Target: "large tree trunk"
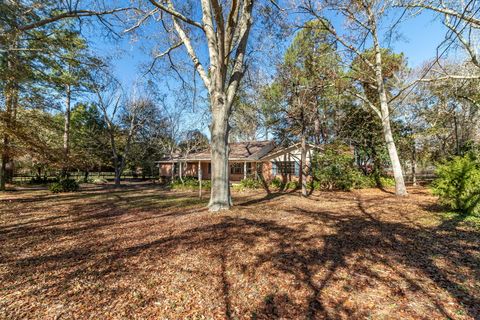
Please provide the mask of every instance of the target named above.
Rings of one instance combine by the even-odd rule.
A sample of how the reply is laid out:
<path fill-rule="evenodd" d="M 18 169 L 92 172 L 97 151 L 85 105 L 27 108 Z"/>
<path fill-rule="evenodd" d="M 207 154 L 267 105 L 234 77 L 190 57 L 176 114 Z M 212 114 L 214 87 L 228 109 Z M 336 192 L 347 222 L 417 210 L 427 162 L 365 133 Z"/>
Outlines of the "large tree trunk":
<path fill-rule="evenodd" d="M 121 173 L 120 168 L 121 164 L 119 161 L 119 157 L 117 152 L 114 134 L 111 125 L 109 125 L 109 130 L 111 149 L 112 153 L 113 165 L 115 173 L 114 182 L 116 187 L 120 185 L 121 177 Z"/>
<path fill-rule="evenodd" d="M 228 168 L 228 136 L 229 132 L 228 121 L 233 101 L 244 73 L 246 50 L 252 22 L 253 0 L 232 1 L 229 12 L 223 10 L 223 2 L 201 0 L 202 20 L 201 24 L 176 12 L 170 0 L 168 7 L 152 1 L 158 8 L 172 16 L 174 29 L 180 39 L 192 61 L 196 70 L 202 79 L 210 95 L 212 120 L 210 129 L 211 133 L 212 184 L 209 210 L 214 211 L 229 209 L 232 204 L 230 196 Z M 202 29 L 205 34 L 205 39 L 208 49 L 210 66 L 207 71 L 202 64 L 192 43 L 190 36 L 179 21 L 193 25 Z"/>
<path fill-rule="evenodd" d="M 391 163 L 395 181 L 395 194 L 399 196 L 403 196 L 407 195 L 407 191 L 405 185 L 402 168 L 394 141 L 391 129 L 389 120 L 384 120 L 386 121 L 382 121 L 383 125 L 384 134 Z"/>
<path fill-rule="evenodd" d="M 2 161 L 1 167 L 0 178 L 0 188 L 3 192 L 6 188 L 7 174 L 7 165 L 10 161 L 9 152 L 9 135 L 8 133 L 10 125 L 11 119 L 11 96 L 9 91 L 6 87 L 5 92 L 5 101 L 6 109 L 4 113 L 2 121 L 4 122 L 5 130 L 3 137 L 3 144 L 1 161 Z"/>
<path fill-rule="evenodd" d="M 317 145 L 321 143 L 321 137 L 322 133 L 321 130 L 321 126 L 320 122 L 319 115 L 316 115 L 315 119 L 314 120 L 314 128 L 315 136 L 314 138 Z"/>
<path fill-rule="evenodd" d="M 458 126 L 456 112 L 454 109 L 454 114 L 453 118 L 454 122 L 454 126 L 455 144 L 455 155 L 457 155 L 457 156 L 461 154 L 460 150 L 460 146 L 458 130 Z"/>
<path fill-rule="evenodd" d="M 303 132 L 301 139 L 301 154 L 300 173 L 301 189 L 301 193 L 303 197 L 307 197 L 307 183 L 306 178 L 307 170 L 306 155 L 307 157 L 306 141 L 306 137 L 304 133 Z"/>
<path fill-rule="evenodd" d="M 64 156 L 63 162 L 62 175 L 65 176 L 68 174 L 69 143 L 70 137 L 70 121 L 71 115 L 70 117 L 71 111 L 71 87 L 68 83 L 66 86 L 66 99 L 64 119 L 64 124 L 63 147 L 63 158 Z"/>
<path fill-rule="evenodd" d="M 115 175 L 114 182 L 115 186 L 120 186 L 121 182 L 121 173 L 120 169 L 116 167 L 115 170 Z"/>
<path fill-rule="evenodd" d="M 401 163 L 399 159 L 391 128 L 390 117 L 388 102 L 383 75 L 381 50 L 378 39 L 375 22 L 375 17 L 371 16 L 372 35 L 375 53 L 375 61 L 374 65 L 377 90 L 379 96 L 381 119 L 382 126 L 388 152 L 391 163 L 395 181 L 395 191 L 396 195 L 401 196 L 407 195 L 407 191 L 405 186 Z"/>
<path fill-rule="evenodd" d="M 212 113 L 211 136 L 211 185 L 211 196 L 208 207 L 210 211 L 228 210 L 232 204 L 230 193 L 229 181 L 228 148 L 228 134 L 229 130 L 228 123 L 228 110 L 224 104 L 225 98 L 220 98 L 212 97 Z"/>
<path fill-rule="evenodd" d="M 4 134 L 3 143 L 2 157 L 1 162 L 2 160 L 0 175 L 0 190 L 2 191 L 6 190 L 6 183 L 8 178 L 7 175 L 8 174 L 7 165 L 10 161 L 9 152 L 9 138 L 7 133 Z"/>
<path fill-rule="evenodd" d="M 6 183 L 13 181 L 13 160 L 11 154 L 11 150 L 10 146 L 11 140 L 10 134 L 13 129 L 18 101 L 18 86 L 14 77 L 12 74 L 7 81 L 4 89 L 5 105 L 5 111 L 1 119 L 4 123 L 3 145 L 1 159 L 2 163 L 0 169 L 0 190 L 3 191 L 6 189 Z M 10 72 L 13 72 L 14 64 L 10 55 L 9 54 L 7 64 Z"/>
<path fill-rule="evenodd" d="M 412 182 L 413 186 L 417 186 L 417 176 L 416 178 L 417 161 L 416 142 L 414 139 L 412 154 L 412 168 L 411 166 L 412 174 Z"/>
<path fill-rule="evenodd" d="M 375 182 L 376 186 L 379 188 L 383 188 L 382 182 L 380 178 L 381 178 L 382 172 L 382 163 L 380 158 L 375 147 L 376 146 L 372 144 L 368 144 L 370 145 L 371 153 L 371 158 L 373 163 L 373 167 L 371 172 L 373 175 Z"/>

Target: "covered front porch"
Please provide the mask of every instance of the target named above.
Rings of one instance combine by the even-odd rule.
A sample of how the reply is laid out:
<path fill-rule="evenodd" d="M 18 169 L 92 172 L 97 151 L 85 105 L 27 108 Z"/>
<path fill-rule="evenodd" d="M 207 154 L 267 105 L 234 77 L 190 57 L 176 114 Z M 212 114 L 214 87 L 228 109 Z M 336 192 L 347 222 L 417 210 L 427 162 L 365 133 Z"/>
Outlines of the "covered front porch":
<path fill-rule="evenodd" d="M 211 164 L 210 160 L 199 160 L 195 161 L 189 160 L 184 161 L 164 162 L 160 162 L 159 165 L 160 176 L 164 178 L 169 178 L 173 179 L 179 177 L 193 177 L 205 180 L 210 180 L 211 176 Z M 240 181 L 248 178 L 259 179 L 261 175 L 265 177 L 271 175 L 271 170 L 272 166 L 270 162 L 239 160 L 231 160 L 229 163 L 229 177 L 230 181 Z"/>

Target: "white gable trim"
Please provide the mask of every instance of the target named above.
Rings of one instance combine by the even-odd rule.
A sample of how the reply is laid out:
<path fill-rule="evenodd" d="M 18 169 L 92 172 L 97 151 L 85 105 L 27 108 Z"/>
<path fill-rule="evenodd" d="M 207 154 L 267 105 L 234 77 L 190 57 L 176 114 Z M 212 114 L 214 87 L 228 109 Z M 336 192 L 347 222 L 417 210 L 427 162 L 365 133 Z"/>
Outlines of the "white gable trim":
<path fill-rule="evenodd" d="M 259 160 L 270 161 L 284 161 L 283 158 L 284 155 L 288 155 L 292 158 L 296 158 L 300 159 L 301 149 L 301 143 L 299 142 L 288 147 L 275 151 L 271 153 L 267 154 Z M 318 150 L 322 150 L 321 146 L 309 143 L 308 142 L 306 146 L 307 148 L 307 158 L 311 158 L 312 155 L 311 150 L 314 149 Z M 282 160 L 278 159 L 282 156 Z"/>

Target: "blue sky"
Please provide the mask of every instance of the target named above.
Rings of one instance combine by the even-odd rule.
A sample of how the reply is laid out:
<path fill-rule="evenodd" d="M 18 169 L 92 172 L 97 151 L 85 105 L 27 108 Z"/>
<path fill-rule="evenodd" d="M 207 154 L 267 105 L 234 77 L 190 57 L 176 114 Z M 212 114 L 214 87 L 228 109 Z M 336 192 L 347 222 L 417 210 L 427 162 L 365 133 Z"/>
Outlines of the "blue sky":
<path fill-rule="evenodd" d="M 437 48 L 444 38 L 446 30 L 439 20 L 434 18 L 437 16 L 425 11 L 424 13 L 408 20 L 400 26 L 401 34 L 405 37 L 405 41 L 398 41 L 393 44 L 393 47 L 396 52 L 403 52 L 408 59 L 409 65 L 411 67 L 417 67 L 426 61 L 435 57 Z"/>
<path fill-rule="evenodd" d="M 401 38 L 391 44 L 395 52 L 403 52 L 408 59 L 409 67 L 415 67 L 420 65 L 429 59 L 435 57 L 437 47 L 445 37 L 445 30 L 436 16 L 427 12 L 425 12 L 420 15 L 409 19 L 400 25 L 400 30 Z M 143 64 L 150 63 L 152 59 L 149 53 L 142 49 L 139 42 L 132 42 L 127 38 L 115 43 L 109 43 L 102 39 L 93 38 L 94 51 L 106 53 L 118 52 L 117 57 L 111 61 L 116 71 L 116 75 L 127 85 L 143 75 L 139 68 Z"/>
<path fill-rule="evenodd" d="M 435 57 L 437 48 L 445 36 L 445 30 L 440 21 L 436 16 L 428 12 L 423 12 L 422 14 L 409 18 L 399 26 L 399 33 L 401 37 L 390 44 L 392 49 L 396 52 L 403 52 L 407 58 L 408 64 L 411 68 L 420 66 L 427 61 Z M 111 56 L 110 60 L 114 68 L 116 76 L 123 83 L 127 90 L 129 86 L 137 80 L 143 77 L 141 66 L 152 62 L 152 57 L 148 51 L 155 46 L 155 39 L 150 39 L 146 46 L 141 44 L 146 42 L 140 36 L 139 41 L 133 42 L 127 36 L 125 39 L 115 42 L 109 42 L 104 39 L 92 35 L 90 39 L 93 45 L 93 50 Z M 146 31 L 152 34 L 159 31 L 155 25 L 148 25 Z M 204 121 L 197 124 L 198 128 L 206 132 L 206 122 Z M 164 93 L 172 99 L 176 99 L 172 95 L 170 90 L 166 89 Z M 169 77 L 169 84 L 175 86 L 177 81 Z M 281 44 L 281 47 L 287 47 L 291 39 L 286 39 L 285 43 Z M 201 86 L 201 80 L 197 75 L 197 83 Z M 387 44 L 384 40 L 382 46 Z M 191 65 L 190 60 L 186 64 Z M 160 84 L 161 88 L 166 86 Z M 196 121 L 194 114 L 193 121 Z M 202 57 L 205 61 L 205 56 Z"/>

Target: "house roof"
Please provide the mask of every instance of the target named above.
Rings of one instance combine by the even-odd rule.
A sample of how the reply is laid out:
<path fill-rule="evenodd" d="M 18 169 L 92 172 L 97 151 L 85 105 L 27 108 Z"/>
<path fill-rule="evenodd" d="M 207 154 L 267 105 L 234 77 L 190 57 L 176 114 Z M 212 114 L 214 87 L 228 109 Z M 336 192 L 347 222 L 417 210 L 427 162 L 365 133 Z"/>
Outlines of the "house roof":
<path fill-rule="evenodd" d="M 282 154 L 289 153 L 301 147 L 301 143 L 299 142 L 286 147 L 276 146 L 274 142 L 275 141 L 268 140 L 264 141 L 257 141 L 243 142 L 229 143 L 230 152 L 229 153 L 229 160 L 232 161 L 259 161 L 257 160 L 267 161 L 275 158 Z M 160 161 L 156 161 L 159 163 L 168 163 L 182 161 L 211 161 L 211 150 L 209 148 L 199 152 L 193 153 L 184 158 L 181 154 L 176 154 L 172 157 L 165 158 Z M 307 143 L 307 150 L 314 149 L 321 150 L 323 146 Z"/>
<path fill-rule="evenodd" d="M 255 141 L 243 142 L 229 143 L 229 160 L 250 161 L 258 160 L 262 157 L 269 153 L 275 146 L 274 142 L 269 140 L 263 141 Z M 183 161 L 211 161 L 211 149 L 209 148 L 199 152 L 193 153 L 185 157 L 178 155 L 174 155 L 173 157 L 169 157 L 165 158 L 157 162 L 173 162 L 182 160 Z"/>

